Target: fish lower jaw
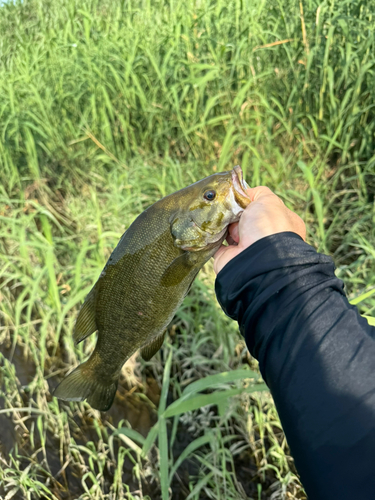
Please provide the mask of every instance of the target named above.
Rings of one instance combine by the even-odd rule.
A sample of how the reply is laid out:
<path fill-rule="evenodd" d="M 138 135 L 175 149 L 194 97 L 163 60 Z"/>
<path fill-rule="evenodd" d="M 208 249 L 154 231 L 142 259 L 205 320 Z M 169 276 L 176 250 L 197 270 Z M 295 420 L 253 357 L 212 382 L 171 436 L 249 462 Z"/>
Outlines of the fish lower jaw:
<path fill-rule="evenodd" d="M 224 239 L 227 233 L 228 229 L 228 227 L 226 227 L 219 233 L 217 233 L 208 238 L 207 237 L 206 243 L 209 244 L 214 244 L 219 242 L 219 241 Z"/>

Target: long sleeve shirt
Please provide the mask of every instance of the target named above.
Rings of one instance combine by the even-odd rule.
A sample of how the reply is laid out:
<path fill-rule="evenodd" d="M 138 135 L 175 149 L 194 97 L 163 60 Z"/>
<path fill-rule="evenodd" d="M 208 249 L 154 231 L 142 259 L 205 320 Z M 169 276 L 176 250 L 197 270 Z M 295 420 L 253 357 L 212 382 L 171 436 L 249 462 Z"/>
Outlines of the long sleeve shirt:
<path fill-rule="evenodd" d="M 266 237 L 256 242 L 231 260 L 218 274 L 215 285 L 218 300 L 226 314 L 238 322 L 250 353 L 258 360 L 261 373 L 274 399 L 284 431 L 304 487 L 310 500 L 375 500 L 375 330 L 347 300 L 342 282 L 334 275 L 334 264 L 330 257 L 319 253 L 291 231 Z"/>

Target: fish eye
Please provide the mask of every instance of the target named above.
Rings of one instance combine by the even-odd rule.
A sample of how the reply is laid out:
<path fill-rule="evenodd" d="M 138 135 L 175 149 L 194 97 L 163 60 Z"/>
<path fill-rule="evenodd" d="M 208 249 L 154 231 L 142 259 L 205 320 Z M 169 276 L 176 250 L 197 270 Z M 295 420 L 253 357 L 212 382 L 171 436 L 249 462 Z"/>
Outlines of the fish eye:
<path fill-rule="evenodd" d="M 205 192 L 203 196 L 206 200 L 210 201 L 214 200 L 216 196 L 216 192 L 213 190 L 209 190 Z"/>

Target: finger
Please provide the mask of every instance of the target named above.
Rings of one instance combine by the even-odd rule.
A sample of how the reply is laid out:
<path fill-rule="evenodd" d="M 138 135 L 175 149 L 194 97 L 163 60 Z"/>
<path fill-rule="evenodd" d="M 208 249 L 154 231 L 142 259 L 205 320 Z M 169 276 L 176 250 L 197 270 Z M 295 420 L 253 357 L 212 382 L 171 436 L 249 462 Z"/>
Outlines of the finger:
<path fill-rule="evenodd" d="M 236 223 L 230 224 L 228 228 L 229 232 L 229 237 L 236 243 L 240 242 L 239 241 L 239 224 L 237 221 Z M 227 238 L 228 243 L 230 244 L 228 240 Z"/>
<path fill-rule="evenodd" d="M 221 258 L 227 249 L 228 247 L 224 246 L 226 245 L 221 245 L 221 246 L 217 251 L 214 256 L 214 261 L 213 265 L 215 273 L 218 274 L 222 266 L 220 264 Z"/>
<path fill-rule="evenodd" d="M 228 244 L 228 245 L 233 246 L 239 245 L 238 244 L 229 234 L 226 239 L 226 240 Z"/>
<path fill-rule="evenodd" d="M 228 247 L 222 244 L 220 248 L 218 249 L 214 255 L 214 261 L 218 260 L 223 253 Z"/>
<path fill-rule="evenodd" d="M 214 257 L 214 270 L 216 274 L 234 257 L 240 252 L 239 247 L 232 245 L 234 246 L 225 246 L 223 244 L 215 254 Z"/>

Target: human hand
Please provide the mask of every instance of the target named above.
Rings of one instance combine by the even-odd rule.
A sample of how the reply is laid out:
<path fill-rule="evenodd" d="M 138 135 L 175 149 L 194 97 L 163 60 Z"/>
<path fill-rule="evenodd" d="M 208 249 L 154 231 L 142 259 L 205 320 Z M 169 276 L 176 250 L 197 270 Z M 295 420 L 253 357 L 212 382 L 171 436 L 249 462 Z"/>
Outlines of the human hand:
<path fill-rule="evenodd" d="M 304 222 L 298 215 L 287 208 L 281 199 L 277 196 L 267 187 L 263 186 L 246 189 L 252 201 L 244 211 L 239 222 L 230 225 L 227 240 L 229 246 L 222 245 L 216 253 L 214 257 L 214 269 L 216 274 L 233 258 L 245 249 L 257 241 L 267 236 L 278 233 L 288 231 L 296 233 L 305 240 L 306 236 L 306 230 Z"/>

